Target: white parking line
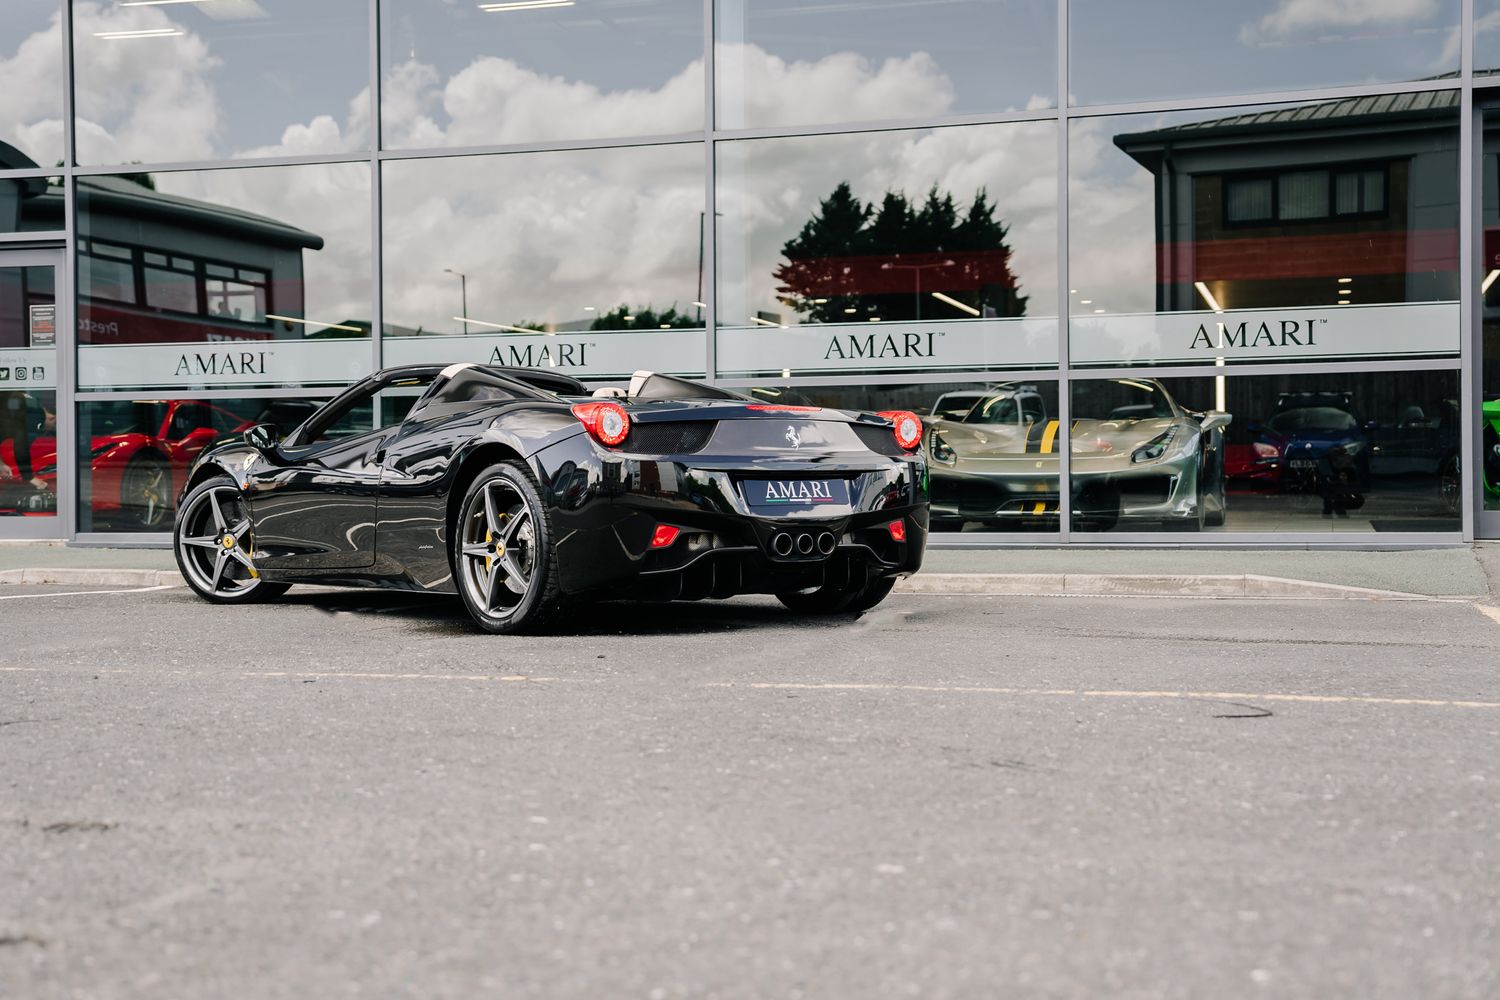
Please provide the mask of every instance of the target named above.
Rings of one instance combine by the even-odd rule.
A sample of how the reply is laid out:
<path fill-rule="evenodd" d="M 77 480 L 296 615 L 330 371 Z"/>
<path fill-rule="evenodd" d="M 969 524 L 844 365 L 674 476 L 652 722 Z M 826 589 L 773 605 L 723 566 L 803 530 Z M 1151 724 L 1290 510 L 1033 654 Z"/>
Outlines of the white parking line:
<path fill-rule="evenodd" d="M 1028 696 L 1133 699 L 1166 699 L 1232 701 L 1262 701 L 1325 704 L 1346 704 L 1500 709 L 1500 702 L 1441 699 L 1400 698 L 1346 695 L 1314 695 L 1258 692 L 1166 691 L 1060 689 L 895 684 L 755 682 L 742 684 L 725 682 L 711 685 L 724 688 L 743 687 L 758 690 L 855 691 L 978 694 Z"/>
<path fill-rule="evenodd" d="M 150 587 L 119 590 L 103 590 L 76 592 L 49 593 L 11 595 L 0 595 L 0 600 L 36 599 L 81 596 L 91 596 L 113 594 L 126 594 L 151 592 L 169 589 L 174 589 L 174 585 L 160 585 Z"/>

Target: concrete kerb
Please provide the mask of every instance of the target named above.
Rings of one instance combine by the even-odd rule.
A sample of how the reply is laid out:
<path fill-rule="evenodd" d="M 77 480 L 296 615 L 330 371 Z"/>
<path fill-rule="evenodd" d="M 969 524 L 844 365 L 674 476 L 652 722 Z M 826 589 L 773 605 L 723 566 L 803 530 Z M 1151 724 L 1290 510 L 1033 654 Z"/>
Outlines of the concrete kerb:
<path fill-rule="evenodd" d="M 898 582 L 895 593 L 927 596 L 960 595 L 1108 596 L 1273 599 L 1376 600 L 1472 602 L 1485 596 L 1435 596 L 1249 574 L 1215 575 L 1161 575 L 922 573 Z M 174 570 L 55 568 L 0 569 L 0 584 L 151 587 L 183 585 L 181 575 Z"/>
<path fill-rule="evenodd" d="M 1011 574 L 958 574 L 922 573 L 898 583 L 895 593 L 929 595 L 997 595 L 1207 597 L 1252 599 L 1330 599 L 1471 602 L 1484 596 L 1435 596 L 1250 574 L 1198 575 Z"/>
<path fill-rule="evenodd" d="M 108 569 L 72 568 L 55 567 L 0 570 L 0 584 L 150 587 L 183 585 L 184 581 L 177 570 Z"/>

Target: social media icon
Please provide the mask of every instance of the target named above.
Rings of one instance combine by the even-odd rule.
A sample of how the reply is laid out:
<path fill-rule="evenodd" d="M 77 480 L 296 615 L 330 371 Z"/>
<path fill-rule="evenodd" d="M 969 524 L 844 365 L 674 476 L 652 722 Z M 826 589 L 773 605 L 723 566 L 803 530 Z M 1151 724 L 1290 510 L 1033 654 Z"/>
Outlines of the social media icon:
<path fill-rule="evenodd" d="M 31 371 L 31 378 L 35 381 L 41 381 L 45 379 L 45 369 L 40 366 L 34 366 Z"/>
<path fill-rule="evenodd" d="M 28 379 L 27 370 L 24 366 L 16 368 L 15 375 L 16 381 L 24 381 Z"/>
<path fill-rule="evenodd" d="M 11 369 L 8 367 L 0 367 L 0 382 L 9 381 L 11 378 Z"/>

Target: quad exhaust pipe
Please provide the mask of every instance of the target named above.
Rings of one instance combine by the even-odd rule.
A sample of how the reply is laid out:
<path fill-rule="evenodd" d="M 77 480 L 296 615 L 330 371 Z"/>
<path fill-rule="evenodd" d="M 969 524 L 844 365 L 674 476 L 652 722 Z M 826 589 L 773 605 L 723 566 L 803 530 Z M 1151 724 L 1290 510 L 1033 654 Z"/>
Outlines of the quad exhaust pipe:
<path fill-rule="evenodd" d="M 770 538 L 770 548 L 776 556 L 784 558 L 789 557 L 795 552 L 802 556 L 811 556 L 815 551 L 824 556 L 832 554 L 836 548 L 837 540 L 831 532 L 825 530 L 815 534 L 811 532 L 797 532 L 779 531 Z"/>

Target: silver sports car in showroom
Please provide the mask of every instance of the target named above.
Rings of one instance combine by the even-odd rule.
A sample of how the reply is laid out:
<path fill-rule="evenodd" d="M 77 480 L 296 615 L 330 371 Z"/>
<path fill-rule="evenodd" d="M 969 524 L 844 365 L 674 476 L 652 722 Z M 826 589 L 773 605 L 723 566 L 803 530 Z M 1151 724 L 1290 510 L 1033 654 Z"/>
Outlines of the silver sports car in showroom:
<path fill-rule="evenodd" d="M 1074 528 L 1103 530 L 1115 527 L 1169 527 L 1190 530 L 1222 525 L 1226 517 L 1223 432 L 1232 415 L 1216 409 L 1200 413 L 1183 408 L 1157 380 L 1125 378 L 1074 382 L 1069 440 Z M 927 417 L 923 443 L 929 458 L 932 525 L 937 530 L 959 530 L 968 521 L 999 528 L 1029 523 L 1056 527 L 1059 508 L 1059 454 L 1064 438 L 1037 385 L 1007 382 L 994 387 L 961 417 Z"/>

